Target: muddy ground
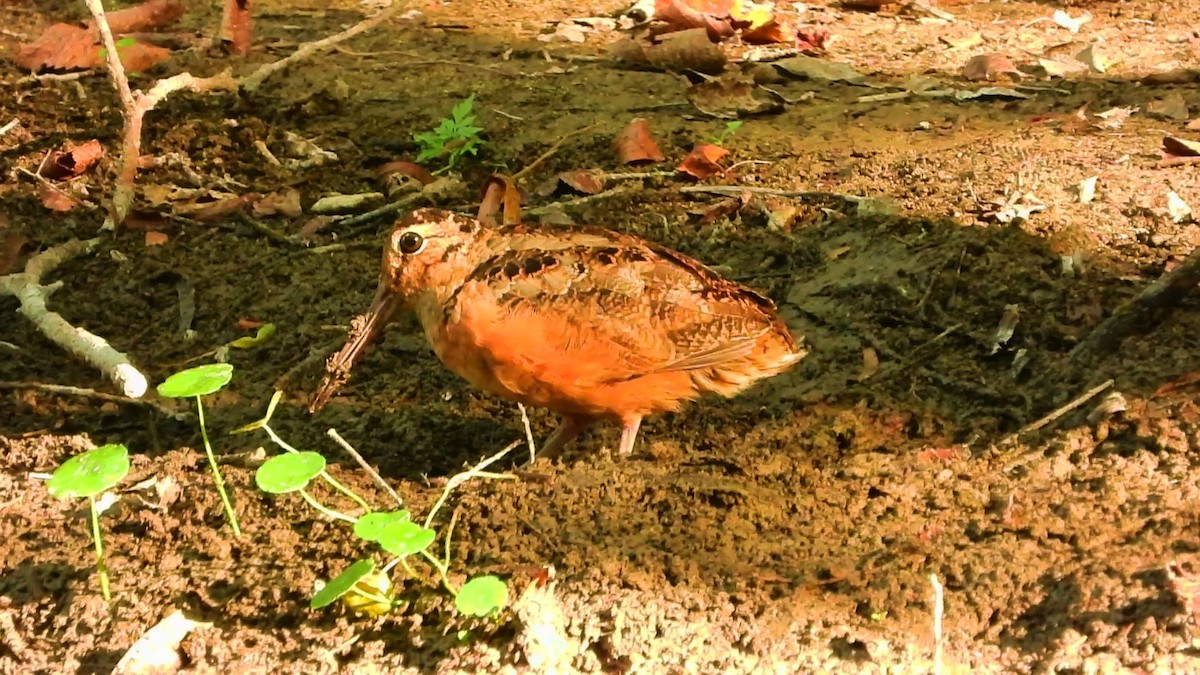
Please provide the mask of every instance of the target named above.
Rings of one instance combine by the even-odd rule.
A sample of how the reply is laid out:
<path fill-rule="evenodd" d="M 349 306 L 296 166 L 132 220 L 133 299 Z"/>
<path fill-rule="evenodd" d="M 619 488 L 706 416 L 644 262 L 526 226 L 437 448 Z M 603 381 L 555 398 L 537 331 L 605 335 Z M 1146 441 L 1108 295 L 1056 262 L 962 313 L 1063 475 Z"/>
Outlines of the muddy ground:
<path fill-rule="evenodd" d="M 566 210 L 575 220 L 640 234 L 692 254 L 772 296 L 812 352 L 798 367 L 733 400 L 705 400 L 644 425 L 639 457 L 615 458 L 616 429 L 595 429 L 538 479 L 474 482 L 455 493 L 455 573 L 504 575 L 518 594 L 549 565 L 557 574 L 549 610 L 472 623 L 453 618 L 443 595 L 410 588 L 411 609 L 374 620 L 306 606 L 314 587 L 371 549 L 294 498 L 263 496 L 252 483 L 266 438 L 226 433 L 258 417 L 281 377 L 286 394 L 274 427 L 294 444 L 326 453 L 336 477 L 383 506 L 388 499 L 323 433 L 333 426 L 369 459 L 418 513 L 432 505 L 442 480 L 524 435 L 514 406 L 473 390 L 438 364 L 410 319 L 397 325 L 328 408 L 312 417 L 304 406 L 320 378 L 320 362 L 373 295 L 384 221 L 348 236 L 326 230 L 312 245 L 347 244 L 325 253 L 275 240 L 237 220 L 166 224 L 167 244 L 147 247 L 142 230 L 129 230 L 61 270 L 52 308 L 128 353 L 154 382 L 236 336 L 240 318 L 274 322 L 280 330 L 264 347 L 231 353 L 235 381 L 211 401 L 208 418 L 246 536 L 230 539 L 194 427 L 143 407 L 64 396 L 10 383 L 49 383 L 113 391 L 93 370 L 61 352 L 0 300 L 0 672 L 106 673 L 140 635 L 176 608 L 213 625 L 193 631 L 178 649 L 189 672 L 607 672 L 666 673 L 928 672 L 933 662 L 931 573 L 945 584 L 946 672 L 1200 672 L 1195 620 L 1167 575 L 1171 562 L 1187 573 L 1200 560 L 1200 411 L 1188 386 L 1155 395 L 1162 385 L 1200 368 L 1200 300 L 1193 298 L 1091 365 L 1068 362 L 1067 352 L 1115 308 L 1200 244 L 1197 224 L 1168 217 L 1167 192 L 1200 206 L 1196 166 L 1159 164 L 1162 135 L 1200 138 L 1180 119 L 1145 114 L 1163 99 L 1200 111 L 1196 82 L 1147 84 L 1145 74 L 1198 66 L 1200 10 L 1188 2 L 1084 2 L 1095 17 L 1074 36 L 1048 19 L 1055 4 L 1020 2 L 947 5 L 956 22 L 811 4 L 801 20 L 831 31 L 827 58 L 894 85 L 916 75 L 967 88 L 958 72 L 971 55 L 997 50 L 1026 65 L 1052 45 L 1102 43 L 1116 63 L 1106 72 L 1022 80 L 1028 99 L 910 99 L 857 103 L 872 88 L 786 78 L 770 85 L 792 102 L 783 113 L 749 119 L 725 144 L 742 167 L 719 183 L 878 197 L 896 205 L 897 215 L 862 214 L 839 197 L 765 198 L 766 210 L 797 206 L 795 222 L 775 229 L 756 205 L 704 224 L 699 216 L 723 198 L 680 192 L 686 181 L 662 177 Z M 488 145 L 462 165 L 465 186 L 449 203 L 469 211 L 487 174 L 517 171 L 580 128 L 526 180 L 531 186 L 562 169 L 620 169 L 609 142 L 633 116 L 647 117 L 670 161 L 725 126 L 687 106 L 680 75 L 617 68 L 599 57 L 616 35 L 594 31 L 583 44 L 536 40 L 549 21 L 615 12 L 619 2 L 489 2 L 422 4 L 423 17 L 395 21 L 278 75 L 252 97 L 178 95 L 147 118 L 145 152 L 182 154 L 209 188 L 238 193 L 298 189 L 305 207 L 324 194 L 380 189 L 373 167 L 415 154 L 411 133 L 429 128 L 458 101 L 474 92 Z M 30 80 L 7 60 L 0 67 L 0 124 L 17 117 L 21 128 L 0 138 L 0 219 L 37 248 L 96 234 L 103 214 L 85 208 L 51 216 L 26 176 L 48 151 L 97 137 L 110 152 L 98 171 L 81 178 L 96 196 L 110 189 L 121 126 L 114 92 L 102 73 L 72 81 Z M 81 448 L 123 442 L 135 455 L 126 489 L 147 478 L 174 479 L 178 491 L 128 490 L 104 517 L 116 602 L 108 609 L 98 593 L 83 508 L 51 498 L 38 478 Z M 245 71 L 359 20 L 365 10 L 343 3 L 262 3 L 249 63 L 210 53 L 184 53 L 134 80 L 136 86 L 175 72 Z M 4 37 L 19 43 L 51 21 L 83 17 L 82 3 L 8 3 Z M 269 166 L 253 142 L 279 149 L 291 131 L 338 153 L 337 164 L 293 171 Z M 995 200 L 1031 192 L 1047 207 L 1016 223 L 997 222 Z M 1111 377 L 1113 388 L 1036 432 L 1010 436 Z M 176 282 L 181 275 L 196 287 L 195 339 L 180 337 Z M 177 165 L 143 171 L 140 186 L 192 185 Z M 1106 129 L 1075 114 L 1136 106 L 1126 123 Z M 535 640 L 532 615 L 559 625 L 561 653 Z M 994 335 L 1008 304 L 1020 311 L 1012 340 L 993 351 Z M 183 19 L 188 31 L 213 26 L 213 9 L 196 7 Z M 1112 416 L 1088 416 L 1113 391 L 1125 400 Z M 1096 199 L 1082 204 L 1075 185 L 1099 175 Z M 544 439 L 555 420 L 532 410 L 533 432 Z M 272 228 L 293 235 L 300 220 L 272 219 Z"/>

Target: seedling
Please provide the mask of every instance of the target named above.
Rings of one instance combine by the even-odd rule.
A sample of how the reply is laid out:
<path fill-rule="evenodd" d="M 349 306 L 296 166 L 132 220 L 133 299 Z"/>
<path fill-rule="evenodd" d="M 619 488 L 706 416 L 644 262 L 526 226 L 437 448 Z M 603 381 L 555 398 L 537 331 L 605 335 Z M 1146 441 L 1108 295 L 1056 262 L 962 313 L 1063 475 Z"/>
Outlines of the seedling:
<path fill-rule="evenodd" d="M 67 499 L 84 497 L 88 498 L 92 535 L 95 550 L 97 570 L 101 592 L 106 602 L 111 602 L 110 584 L 104 558 L 104 550 L 99 523 L 100 511 L 97 506 L 96 497 L 120 482 L 128 473 L 130 466 L 127 447 L 119 444 L 110 444 L 79 454 L 63 463 L 52 475 L 47 484 L 48 491 L 55 497 Z"/>
<path fill-rule="evenodd" d="M 445 166 L 434 173 L 442 173 L 452 168 L 459 159 L 466 155 L 476 155 L 483 142 L 480 134 L 484 129 L 475 125 L 476 119 L 473 108 L 474 94 L 453 106 L 450 117 L 441 119 L 438 126 L 431 131 L 416 133 L 412 137 L 422 148 L 415 161 L 420 163 L 435 159 L 445 160 Z"/>
<path fill-rule="evenodd" d="M 742 120 L 734 120 L 726 123 L 724 129 L 719 133 L 709 139 L 712 144 L 722 146 L 728 139 L 734 135 L 743 124 Z"/>
<path fill-rule="evenodd" d="M 482 471 L 485 467 L 513 449 L 515 444 L 471 470 L 452 477 L 423 524 L 416 523 L 407 509 L 392 511 L 374 511 L 355 493 L 332 479 L 325 470 L 326 461 L 319 453 L 296 450 L 280 438 L 269 426 L 269 420 L 282 394 L 276 392 L 263 419 L 237 430 L 241 432 L 262 428 L 287 453 L 272 458 L 263 464 L 256 473 L 256 483 L 263 491 L 274 494 L 298 493 L 309 505 L 329 517 L 352 524 L 355 535 L 365 541 L 377 544 L 393 558 L 385 567 L 377 571 L 373 559 L 358 560 L 318 591 L 309 602 L 312 609 L 322 609 L 340 598 L 353 610 L 375 616 L 391 611 L 398 604 L 391 593 L 391 583 L 388 573 L 398 565 L 413 579 L 422 579 L 409 561 L 417 557 L 434 569 L 443 587 L 454 597 L 458 613 L 484 618 L 504 607 L 509 596 L 505 581 L 491 575 L 474 578 L 457 588 L 449 578 L 450 532 L 445 535 L 445 559 L 440 559 L 429 550 L 439 536 L 431 526 L 433 518 L 452 490 L 466 480 L 479 477 L 497 478 L 508 476 Z M 319 476 L 369 510 L 363 516 L 354 517 L 322 504 L 306 488 Z"/>
<path fill-rule="evenodd" d="M 224 510 L 235 537 L 241 537 L 241 530 L 207 434 L 204 418 L 202 398 L 223 389 L 232 379 L 233 368 L 232 364 L 216 363 L 195 367 L 173 374 L 157 387 L 158 394 L 170 398 L 181 398 L 194 397 L 197 405 L 199 424 L 205 451 Z"/>

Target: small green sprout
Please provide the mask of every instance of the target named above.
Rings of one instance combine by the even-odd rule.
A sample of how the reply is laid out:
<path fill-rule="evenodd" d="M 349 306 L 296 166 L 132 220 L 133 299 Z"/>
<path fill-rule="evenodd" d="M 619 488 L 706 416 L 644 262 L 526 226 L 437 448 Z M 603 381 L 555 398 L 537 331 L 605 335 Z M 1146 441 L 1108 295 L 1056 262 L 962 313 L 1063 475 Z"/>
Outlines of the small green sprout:
<path fill-rule="evenodd" d="M 732 137 L 743 124 L 742 120 L 734 120 L 726 123 L 724 129 L 717 135 L 710 137 L 710 143 L 721 146 L 731 137 Z"/>
<path fill-rule="evenodd" d="M 357 561 L 318 591 L 310 601 L 311 608 L 318 609 L 329 605 L 339 598 L 354 611 L 376 616 L 392 610 L 398 605 L 390 594 L 392 583 L 387 573 L 399 565 L 411 579 L 422 580 L 409 561 L 418 557 L 435 571 L 443 587 L 454 597 L 456 610 L 465 615 L 486 617 L 507 605 L 508 595 L 506 582 L 492 575 L 469 580 L 458 588 L 449 579 L 451 530 L 445 535 L 445 559 L 440 559 L 429 551 L 439 534 L 430 524 L 454 488 L 471 478 L 506 478 L 511 477 L 482 470 L 518 445 L 513 445 L 470 470 L 452 477 L 422 524 L 414 521 L 409 510 L 375 511 L 359 496 L 332 478 L 326 470 L 326 460 L 318 453 L 297 450 L 277 435 L 268 424 L 283 394 L 276 391 L 263 418 L 232 432 L 241 433 L 261 429 L 287 453 L 271 458 L 256 471 L 256 484 L 263 491 L 274 494 L 298 493 L 312 507 L 331 518 L 351 523 L 356 536 L 366 542 L 375 543 L 393 559 L 379 571 L 371 558 Z M 353 517 L 322 504 L 307 490 L 309 484 L 319 477 L 350 497 L 368 512 L 358 517 Z"/>
<path fill-rule="evenodd" d="M 195 397 L 197 406 L 199 424 L 206 454 L 227 519 L 236 538 L 241 536 L 241 530 L 207 434 L 204 418 L 202 398 L 223 389 L 232 380 L 233 366 L 229 364 L 217 363 L 199 366 L 173 374 L 157 387 L 158 394 L 168 398 L 182 398 Z"/>
<path fill-rule="evenodd" d="M 415 133 L 412 138 L 419 144 L 421 149 L 415 161 L 420 163 L 435 159 L 444 160 L 446 165 L 433 173 L 442 173 L 452 168 L 459 159 L 466 155 L 475 156 L 484 142 L 479 134 L 484 130 L 476 125 L 474 109 L 474 93 L 454 106 L 450 117 L 441 119 L 438 126 L 430 131 Z"/>
<path fill-rule="evenodd" d="M 99 512 L 95 498 L 121 481 L 128 473 L 130 466 L 127 447 L 119 444 L 109 444 L 77 455 L 63 463 L 52 475 L 46 486 L 51 495 L 63 499 L 86 497 L 89 503 L 92 536 L 94 543 L 98 576 L 102 594 L 106 602 L 111 602 L 110 584 L 104 559 L 104 550 L 99 523 Z"/>

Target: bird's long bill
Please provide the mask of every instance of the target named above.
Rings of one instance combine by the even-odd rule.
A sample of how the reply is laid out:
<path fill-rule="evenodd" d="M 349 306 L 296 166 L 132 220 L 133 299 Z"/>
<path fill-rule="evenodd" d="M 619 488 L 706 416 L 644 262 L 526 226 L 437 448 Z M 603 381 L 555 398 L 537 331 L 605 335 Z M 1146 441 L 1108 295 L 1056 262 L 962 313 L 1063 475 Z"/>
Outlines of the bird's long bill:
<path fill-rule="evenodd" d="M 376 294 L 367 312 L 352 320 L 351 327 L 346 344 L 327 363 L 325 376 L 309 407 L 310 412 L 315 412 L 323 407 L 333 395 L 349 378 L 351 370 L 368 347 L 378 336 L 391 319 L 400 303 L 400 299 L 387 284 L 381 282 Z"/>

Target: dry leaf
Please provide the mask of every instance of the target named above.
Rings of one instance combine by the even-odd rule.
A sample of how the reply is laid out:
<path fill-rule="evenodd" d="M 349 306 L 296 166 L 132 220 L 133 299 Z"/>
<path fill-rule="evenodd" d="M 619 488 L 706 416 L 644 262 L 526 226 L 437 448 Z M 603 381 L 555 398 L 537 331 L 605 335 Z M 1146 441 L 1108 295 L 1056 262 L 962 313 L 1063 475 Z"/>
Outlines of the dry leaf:
<path fill-rule="evenodd" d="M 26 70 L 35 72 L 46 68 L 56 70 L 77 70 L 91 68 L 101 63 L 98 43 L 90 30 L 63 22 L 47 27 L 39 37 L 31 43 L 21 46 L 15 59 L 16 64 Z"/>
<path fill-rule="evenodd" d="M 993 81 L 1001 75 L 1009 75 L 1016 79 L 1024 78 L 1024 73 L 1015 66 L 1009 57 L 1000 53 L 991 53 L 976 56 L 971 58 L 964 67 L 962 73 L 967 80 L 974 81 Z"/>
<path fill-rule="evenodd" d="M 597 170 L 574 170 L 560 173 L 553 176 L 537 188 L 535 192 L 538 196 L 549 197 L 559 192 L 561 186 L 566 186 L 577 193 L 587 195 L 592 195 L 603 191 L 606 182 L 604 172 Z"/>
<path fill-rule="evenodd" d="M 509 176 L 501 174 L 493 174 L 484 185 L 483 193 L 476 219 L 486 226 L 495 227 L 501 224 L 508 225 L 521 223 L 521 204 L 523 200 L 523 196 L 513 180 Z M 497 221 L 497 212 L 501 215 L 502 221 Z"/>
<path fill-rule="evenodd" d="M 252 19 L 249 5 L 251 0 L 226 0 L 220 31 L 220 36 L 223 41 L 228 44 L 231 53 L 237 55 L 245 55 L 249 53 L 252 45 Z"/>
<path fill-rule="evenodd" d="M 140 5 L 110 12 L 105 15 L 111 31 L 116 35 L 128 33 L 149 32 L 168 25 L 179 19 L 184 13 L 185 8 L 182 4 L 173 0 L 150 0 Z M 89 21 L 89 29 L 94 25 Z"/>
<path fill-rule="evenodd" d="M 1179 603 L 1186 611 L 1190 615 L 1194 616 L 1200 613 L 1200 575 L 1174 561 L 1165 565 L 1165 571 L 1168 582 L 1168 587 L 1176 597 Z"/>
<path fill-rule="evenodd" d="M 79 201 L 62 190 L 58 189 L 47 183 L 40 183 L 38 190 L 39 198 L 43 206 L 52 211 L 59 213 L 64 213 L 70 211 L 79 205 Z"/>
<path fill-rule="evenodd" d="M 1111 64 L 1111 60 L 1101 52 L 1097 44 L 1093 44 L 1076 54 L 1076 59 L 1098 73 L 1104 73 Z"/>
<path fill-rule="evenodd" d="M 1163 152 L 1169 155 L 1174 156 L 1185 157 L 1200 156 L 1200 142 L 1192 141 L 1170 136 L 1164 136 L 1162 143 Z"/>
<path fill-rule="evenodd" d="M 713 43 L 704 29 L 693 29 L 661 36 L 657 42 L 644 45 L 642 49 L 646 62 L 655 67 L 666 71 L 679 72 L 690 70 L 708 74 L 720 73 L 725 67 L 728 58 L 718 45 Z"/>
<path fill-rule="evenodd" d="M 117 52 L 121 62 L 127 71 L 131 73 L 137 73 L 145 71 L 170 57 L 171 50 L 142 42 L 136 41 L 128 44 L 118 44 Z"/>
<path fill-rule="evenodd" d="M 418 164 L 407 161 L 393 161 L 379 166 L 376 170 L 376 174 L 382 177 L 397 173 L 404 175 L 417 180 L 423 185 L 427 185 L 433 183 L 435 179 L 433 175 L 427 170 Z"/>
<path fill-rule="evenodd" d="M 636 118 L 613 140 L 619 160 L 622 164 L 648 163 L 665 161 L 665 157 L 652 137 L 647 119 L 642 118 Z"/>
<path fill-rule="evenodd" d="M 877 373 L 880 365 L 878 354 L 874 348 L 868 346 L 863 348 L 862 352 L 863 358 L 863 363 L 861 372 L 856 378 L 857 381 L 862 382 L 866 381 Z"/>
<path fill-rule="evenodd" d="M 296 218 L 303 214 L 299 191 L 292 189 L 282 193 L 269 193 L 264 195 L 259 199 L 252 202 L 252 212 L 258 216 L 267 216 L 278 215 L 290 218 Z"/>
<path fill-rule="evenodd" d="M 736 119 L 743 116 L 781 112 L 785 108 L 776 95 L 735 74 L 729 77 L 704 81 L 690 87 L 686 93 L 689 101 L 699 111 L 719 119 Z M 764 98 L 756 96 L 760 91 Z"/>
<path fill-rule="evenodd" d="M 144 240 L 147 247 L 166 244 L 169 240 L 169 236 L 161 231 L 153 230 L 146 230 Z"/>
<path fill-rule="evenodd" d="M 82 144 L 72 147 L 67 150 L 51 154 L 39 169 L 38 175 L 53 180 L 60 180 L 66 178 L 79 176 L 96 163 L 103 155 L 103 148 L 98 140 L 92 139 Z"/>
<path fill-rule="evenodd" d="M 676 170 L 702 180 L 721 173 L 725 170 L 717 163 L 730 152 L 719 146 L 711 144 L 698 144 L 693 149 L 684 159 Z"/>
<path fill-rule="evenodd" d="M 255 192 L 245 195 L 228 197 L 214 202 L 182 206 L 177 210 L 195 220 L 208 221 L 223 217 L 240 211 L 248 204 L 255 201 L 260 197 Z"/>
<path fill-rule="evenodd" d="M 16 271 L 24 264 L 23 252 L 29 241 L 26 237 L 13 233 L 5 233 L 0 239 L 0 276 L 4 276 Z"/>

